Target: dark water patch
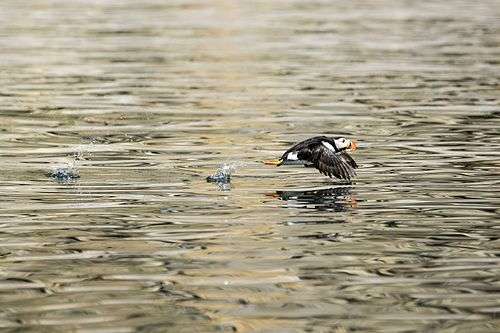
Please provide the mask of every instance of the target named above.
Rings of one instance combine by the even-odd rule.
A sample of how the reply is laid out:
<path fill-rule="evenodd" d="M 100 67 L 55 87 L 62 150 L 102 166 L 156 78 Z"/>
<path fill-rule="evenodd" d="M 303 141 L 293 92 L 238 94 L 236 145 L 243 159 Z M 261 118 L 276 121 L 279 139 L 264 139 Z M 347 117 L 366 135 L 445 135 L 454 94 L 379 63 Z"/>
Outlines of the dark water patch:
<path fill-rule="evenodd" d="M 341 186 L 337 187 L 325 188 L 320 189 L 300 190 L 277 191 L 268 195 L 284 201 L 285 207 L 302 208 L 322 210 L 330 210 L 339 212 L 347 210 L 351 208 L 355 208 L 357 204 L 354 195 L 352 195 L 352 188 L 349 186 Z"/>

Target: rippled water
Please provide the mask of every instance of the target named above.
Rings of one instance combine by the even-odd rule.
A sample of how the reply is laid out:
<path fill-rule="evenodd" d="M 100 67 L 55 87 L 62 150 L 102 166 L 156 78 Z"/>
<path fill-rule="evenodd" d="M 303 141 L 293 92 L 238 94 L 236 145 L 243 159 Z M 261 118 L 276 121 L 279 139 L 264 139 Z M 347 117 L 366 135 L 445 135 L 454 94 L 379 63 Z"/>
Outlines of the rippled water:
<path fill-rule="evenodd" d="M 4 1 L 0 5 L 0 211 L 0 329 L 4 332 L 354 332 L 498 332 L 500 304 L 500 138 L 500 4 L 496 1 L 188 1 Z M 360 167 L 357 178 L 351 185 L 328 179 L 311 168 L 275 168 L 262 165 L 259 161 L 278 157 L 290 144 L 316 134 L 344 135 L 361 143 L 354 156 Z M 236 166 L 228 188 L 205 180 L 223 164 Z M 54 170 L 74 172 L 81 177 L 60 181 Z"/>

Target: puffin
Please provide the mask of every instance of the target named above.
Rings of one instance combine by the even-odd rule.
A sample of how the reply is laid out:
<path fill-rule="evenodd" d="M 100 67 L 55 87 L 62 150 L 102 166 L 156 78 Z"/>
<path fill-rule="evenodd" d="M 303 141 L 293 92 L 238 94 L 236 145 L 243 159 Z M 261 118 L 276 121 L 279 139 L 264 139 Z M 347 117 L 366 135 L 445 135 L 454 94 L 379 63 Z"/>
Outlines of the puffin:
<path fill-rule="evenodd" d="M 355 169 L 359 167 L 354 160 L 347 152 L 356 150 L 358 146 L 355 141 L 342 137 L 338 137 L 316 136 L 297 143 L 285 152 L 280 159 L 264 161 L 265 164 L 278 166 L 285 165 L 303 165 L 307 167 L 313 167 L 319 170 L 323 174 L 331 178 L 334 177 L 349 181 L 357 175 Z"/>

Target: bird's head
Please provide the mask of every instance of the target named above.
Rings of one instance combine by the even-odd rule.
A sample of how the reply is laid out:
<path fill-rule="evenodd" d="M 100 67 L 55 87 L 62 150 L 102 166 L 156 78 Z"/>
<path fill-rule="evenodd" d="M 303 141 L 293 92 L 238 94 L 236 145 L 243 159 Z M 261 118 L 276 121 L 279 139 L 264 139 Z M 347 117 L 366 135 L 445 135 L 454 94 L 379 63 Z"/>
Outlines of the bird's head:
<path fill-rule="evenodd" d="M 339 137 L 334 139 L 337 149 L 341 151 L 348 149 L 352 151 L 356 150 L 358 146 L 357 145 L 355 141 L 347 139 L 342 137 Z"/>

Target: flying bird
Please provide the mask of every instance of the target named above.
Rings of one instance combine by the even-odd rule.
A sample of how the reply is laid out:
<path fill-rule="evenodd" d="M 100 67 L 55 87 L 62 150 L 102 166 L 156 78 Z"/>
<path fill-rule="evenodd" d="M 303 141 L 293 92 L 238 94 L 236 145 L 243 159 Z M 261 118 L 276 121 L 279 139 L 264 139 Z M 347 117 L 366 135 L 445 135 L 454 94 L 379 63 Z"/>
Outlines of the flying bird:
<path fill-rule="evenodd" d="M 351 180 L 356 174 L 355 170 L 358 166 L 351 156 L 346 152 L 356 150 L 357 146 L 356 142 L 350 140 L 342 137 L 338 137 L 316 136 L 300 142 L 296 144 L 285 152 L 280 159 L 276 160 L 264 161 L 265 164 L 278 166 L 285 165 L 303 165 L 307 167 L 313 167 L 319 170 L 323 174 L 330 177 L 334 177 L 346 180 Z"/>

